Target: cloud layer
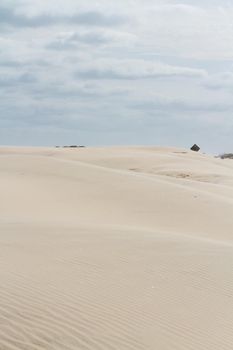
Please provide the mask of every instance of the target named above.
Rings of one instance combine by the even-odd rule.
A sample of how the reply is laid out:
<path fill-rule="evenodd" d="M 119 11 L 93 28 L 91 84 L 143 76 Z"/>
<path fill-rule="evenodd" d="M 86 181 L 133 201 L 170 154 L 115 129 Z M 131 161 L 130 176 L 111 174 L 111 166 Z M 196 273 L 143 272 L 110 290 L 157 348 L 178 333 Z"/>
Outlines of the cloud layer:
<path fill-rule="evenodd" d="M 111 144 L 172 144 L 186 147 L 195 142 L 200 143 L 205 150 L 215 152 L 232 151 L 233 146 L 232 135 L 233 121 L 232 114 L 233 68 L 231 62 L 233 55 L 233 6 L 226 0 L 221 1 L 221 7 L 217 1 L 198 1 L 190 0 L 183 3 L 177 0 L 121 0 L 117 2 L 109 0 L 100 0 L 94 3 L 86 0 L 48 1 L 42 0 L 36 3 L 31 0 L 2 1 L 0 8 L 0 131 L 1 144 L 57 144 L 62 143 Z"/>

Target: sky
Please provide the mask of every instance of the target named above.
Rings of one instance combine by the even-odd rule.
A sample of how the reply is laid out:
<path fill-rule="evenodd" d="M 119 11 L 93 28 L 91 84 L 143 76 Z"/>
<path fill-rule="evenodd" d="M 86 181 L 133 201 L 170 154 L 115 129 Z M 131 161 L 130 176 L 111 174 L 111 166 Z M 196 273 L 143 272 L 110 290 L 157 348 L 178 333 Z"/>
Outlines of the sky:
<path fill-rule="evenodd" d="M 225 0 L 188 0 L 184 1 L 172 0 L 30 0 L 1 0 L 0 5 L 0 145 L 18 145 L 47 146 L 73 144 L 92 146 L 113 145 L 151 145 L 189 147 L 197 143 L 203 151 L 215 154 L 233 151 L 233 2 Z"/>

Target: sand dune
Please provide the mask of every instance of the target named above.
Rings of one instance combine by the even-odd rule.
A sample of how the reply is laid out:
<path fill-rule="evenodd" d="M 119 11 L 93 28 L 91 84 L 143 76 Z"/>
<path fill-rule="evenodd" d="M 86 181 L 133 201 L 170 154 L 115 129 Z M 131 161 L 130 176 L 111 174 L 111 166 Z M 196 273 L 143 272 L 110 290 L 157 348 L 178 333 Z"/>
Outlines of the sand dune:
<path fill-rule="evenodd" d="M 87 349 L 204 350 L 233 350 L 233 161 L 173 148 L 139 147 L 113 147 L 107 148 L 62 149 L 43 148 L 0 148 L 0 157 L 0 350 L 79 349 Z"/>

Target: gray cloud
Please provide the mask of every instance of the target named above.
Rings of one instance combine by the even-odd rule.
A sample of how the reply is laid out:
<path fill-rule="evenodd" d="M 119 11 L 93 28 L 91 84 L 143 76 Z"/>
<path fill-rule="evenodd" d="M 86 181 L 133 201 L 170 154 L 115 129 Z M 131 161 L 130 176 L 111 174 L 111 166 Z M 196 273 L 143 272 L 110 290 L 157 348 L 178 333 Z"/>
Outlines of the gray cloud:
<path fill-rule="evenodd" d="M 13 8 L 7 7 L 0 5 L 0 26 L 21 27 L 38 27 L 46 25 L 50 25 L 55 24 L 57 20 L 51 16 L 45 15 L 36 16 L 32 18 L 26 16 L 21 14 L 16 13 Z"/>
<path fill-rule="evenodd" d="M 53 26 L 58 24 L 69 25 L 73 24 L 89 26 L 106 27 L 110 27 L 118 25 L 125 23 L 125 17 L 117 15 L 106 15 L 100 12 L 94 11 L 81 12 L 70 16 L 66 15 L 57 15 L 43 14 L 30 17 L 15 11 L 13 8 L 0 5 L 0 27 L 22 27 L 36 28 L 40 27 Z"/>
<path fill-rule="evenodd" d="M 151 101 L 146 101 L 139 103 L 130 104 L 129 107 L 138 110 L 138 109 L 152 113 L 160 111 L 160 112 L 164 111 L 167 113 L 175 113 L 173 114 L 182 113 L 199 113 L 197 112 L 206 113 L 216 113 L 233 112 L 233 103 L 227 103 L 229 104 L 224 103 L 208 102 L 194 101 L 196 102 L 181 100 L 163 100 Z"/>
<path fill-rule="evenodd" d="M 47 45 L 47 48 L 52 49 L 59 50 L 76 49 L 78 44 L 92 45 L 99 46 L 97 45 L 102 45 L 108 43 L 112 39 L 109 37 L 104 33 L 89 31 L 90 32 L 82 33 L 73 33 L 58 37 L 57 39 Z"/>
<path fill-rule="evenodd" d="M 207 75 L 206 71 L 202 69 L 189 68 L 185 67 L 174 66 L 158 62 L 138 60 L 109 60 L 108 62 L 104 61 L 94 62 L 89 64 L 83 64 L 75 74 L 76 78 L 99 80 L 127 80 L 150 79 L 168 78 L 177 77 L 202 78 Z"/>
<path fill-rule="evenodd" d="M 113 27 L 111 26 L 119 25 L 125 23 L 126 19 L 125 17 L 118 15 L 104 15 L 103 13 L 92 11 L 91 11 L 83 13 L 74 15 L 74 16 L 63 18 L 66 22 L 71 20 L 72 23 L 77 24 L 75 23 L 80 24 L 92 26 L 104 26 L 109 27 L 107 26 Z"/>
<path fill-rule="evenodd" d="M 22 62 L 12 59 L 1 59 L 0 57 L 0 67 L 9 68 L 17 68 L 25 66 L 25 64 L 26 63 Z"/>
<path fill-rule="evenodd" d="M 37 82 L 37 79 L 35 75 L 25 72 L 27 73 L 24 73 L 16 75 L 2 74 L 0 77 L 0 87 L 6 87 L 4 88 L 11 87 L 16 87 L 25 85 L 29 84 L 33 84 Z"/>
<path fill-rule="evenodd" d="M 209 89 L 214 90 L 225 90 L 231 92 L 233 91 L 233 73 L 231 72 L 226 72 L 219 74 L 215 74 L 204 81 L 204 86 Z"/>

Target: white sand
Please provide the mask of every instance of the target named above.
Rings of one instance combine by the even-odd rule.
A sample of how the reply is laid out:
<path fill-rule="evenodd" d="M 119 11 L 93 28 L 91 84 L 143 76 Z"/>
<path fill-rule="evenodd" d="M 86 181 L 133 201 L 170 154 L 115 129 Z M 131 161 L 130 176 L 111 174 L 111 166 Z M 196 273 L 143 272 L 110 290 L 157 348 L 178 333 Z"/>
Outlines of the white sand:
<path fill-rule="evenodd" d="M 159 350 L 233 350 L 233 161 L 216 159 L 210 156 L 168 148 L 117 147 L 113 148 L 55 149 L 43 148 L 0 148 L 0 350 L 70 349 L 117 350 L 130 349 Z"/>

